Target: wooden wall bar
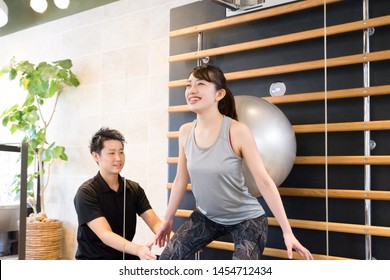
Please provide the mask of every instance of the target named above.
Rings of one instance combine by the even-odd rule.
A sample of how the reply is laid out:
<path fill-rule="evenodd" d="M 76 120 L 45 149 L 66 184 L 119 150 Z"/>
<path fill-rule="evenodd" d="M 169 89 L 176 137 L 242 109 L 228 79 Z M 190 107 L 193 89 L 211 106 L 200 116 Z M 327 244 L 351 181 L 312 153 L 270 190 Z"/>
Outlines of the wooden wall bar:
<path fill-rule="evenodd" d="M 315 230 L 322 231 L 329 231 L 349 233 L 356 234 L 369 234 L 373 235 L 378 236 L 390 237 L 390 228 L 388 227 L 369 226 L 365 225 L 361 225 L 342 223 L 337 223 L 317 221 L 309 221 L 305 220 L 289 219 L 290 225 L 294 228 L 299 228 Z M 192 212 L 191 210 L 178 209 L 176 213 L 176 217 L 184 217 L 186 218 L 190 216 Z M 269 217 L 268 222 L 270 226 L 279 226 L 275 218 Z"/>
<path fill-rule="evenodd" d="M 339 22 L 325 28 L 316 28 L 253 40 L 214 47 L 210 47 L 195 51 L 189 51 L 171 54 L 168 61 L 171 65 L 188 63 L 207 57 L 222 57 L 227 60 L 230 55 L 237 55 L 268 48 L 285 46 L 290 48 L 294 44 L 303 44 L 312 40 L 318 40 L 325 36 L 329 38 L 343 38 L 371 28 L 390 28 L 390 15 L 386 14 L 366 19 L 361 19 L 348 22 Z M 306 61 L 303 57 L 300 61 L 254 68 L 237 70 L 225 73 L 227 80 L 231 82 L 276 76 L 310 72 L 322 69 L 335 70 L 367 64 L 386 64 L 390 59 L 390 48 L 385 48 L 363 53 L 345 53 L 324 59 L 312 59 Z M 324 0 L 306 0 L 223 19 L 187 27 L 171 31 L 169 35 L 173 43 L 179 37 L 188 37 L 190 41 L 198 34 L 205 34 L 234 27 L 238 27 L 244 24 L 284 15 L 307 11 L 324 6 Z M 293 93 L 289 92 L 282 96 L 263 96 L 259 97 L 276 105 L 285 106 L 293 103 L 300 105 L 316 102 L 325 102 L 349 100 L 362 100 L 366 97 L 377 98 L 381 100 L 390 94 L 390 82 L 386 78 L 384 83 L 374 83 L 366 87 L 355 86 L 347 88 L 335 88 L 325 91 L 297 92 Z M 325 199 L 345 200 L 349 203 L 370 200 L 374 202 L 383 203 L 390 201 L 390 187 L 383 190 L 362 190 L 360 185 L 354 189 L 310 187 L 306 186 L 298 187 L 287 187 L 282 185 L 278 189 L 282 197 L 297 198 Z M 332 122 L 320 122 L 304 124 L 296 124 L 292 123 L 292 127 L 297 136 L 308 137 L 318 134 L 322 136 L 328 133 L 345 134 L 368 131 L 382 133 L 390 130 L 390 117 L 383 113 L 380 118 L 367 121 L 360 120 Z M 344 223 L 306 219 L 289 219 L 291 226 L 297 229 L 316 232 L 327 232 L 348 234 L 360 236 L 370 235 L 379 238 L 390 238 L 390 224 L 385 226 L 368 225 L 351 222 Z M 345 155 L 341 154 L 324 156 L 320 154 L 298 155 L 295 160 L 295 165 L 299 167 L 312 166 L 333 166 L 337 168 L 344 166 L 377 166 L 383 169 L 390 166 L 390 154 L 355 155 Z M 187 77 L 178 77 L 169 81 L 168 86 L 173 96 L 178 92 L 183 92 Z M 176 103 L 168 107 L 168 112 L 171 116 L 190 112 L 186 104 Z M 231 242 L 213 241 L 207 248 L 220 250 L 233 251 L 235 246 Z M 266 247 L 264 256 L 286 259 L 287 254 L 285 250 Z M 332 256 L 321 254 L 314 254 L 315 259 L 325 260 L 352 259 L 344 256 Z M 175 215 L 180 218 L 187 218 L 192 210 L 179 209 Z M 169 165 L 177 165 L 177 156 L 171 153 L 166 160 Z M 170 130 L 167 134 L 168 139 L 177 141 L 178 130 Z M 341 0 L 327 0 L 325 4 L 335 7 L 346 2 Z M 270 227 L 279 227 L 278 222 L 272 217 L 268 217 Z M 167 189 L 171 191 L 172 183 L 167 182 Z M 191 183 L 187 188 L 188 193 L 192 191 Z M 294 259 L 300 259 L 299 255 L 294 252 Z M 174 89 L 183 87 L 182 91 Z"/>
<path fill-rule="evenodd" d="M 384 191 L 362 190 L 355 190 L 335 189 L 331 189 L 307 188 L 289 188 L 279 187 L 278 189 L 280 194 L 283 196 L 290 196 L 313 197 L 323 198 L 327 197 L 329 198 L 352 199 L 356 199 L 365 200 L 363 199 L 390 201 L 390 191 Z M 172 183 L 167 183 L 167 189 L 172 189 Z M 187 191 L 192 191 L 192 187 L 191 184 L 188 184 Z"/>
<path fill-rule="evenodd" d="M 323 0 L 307 0 L 270 9 L 264 10 L 257 12 L 246 14 L 239 16 L 208 23 L 190 27 L 172 31 L 169 33 L 169 37 L 173 38 L 201 32 L 213 30 L 249 22 L 267 18 L 281 15 L 295 12 L 316 7 L 323 6 L 324 4 Z M 327 0 L 327 4 L 337 3 L 343 0 Z"/>
<path fill-rule="evenodd" d="M 300 165 L 322 165 L 326 164 L 331 165 L 367 165 L 365 164 L 374 165 L 390 165 L 390 156 L 384 156 L 297 156 L 295 160 L 295 164 Z M 168 164 L 177 164 L 179 158 L 175 157 L 170 157 L 166 160 Z"/>
<path fill-rule="evenodd" d="M 287 251 L 285 250 L 278 249 L 272 248 L 268 248 L 266 247 L 264 251 L 263 255 L 266 256 L 284 259 L 287 259 Z M 234 251 L 234 244 L 229 242 L 215 241 L 213 241 L 206 247 L 214 249 L 223 250 Z M 352 260 L 349 258 L 344 258 L 340 257 L 323 255 L 317 254 L 313 254 L 314 259 L 317 260 Z M 299 253 L 293 252 L 293 259 L 298 260 L 303 260 Z"/>
<path fill-rule="evenodd" d="M 390 15 L 377 18 L 371 19 L 333 26 L 327 27 L 326 30 L 322 28 L 294 33 L 270 38 L 226 46 L 193 52 L 169 56 L 169 63 L 197 59 L 206 57 L 226 54 L 239 52 L 285 44 L 295 42 L 317 38 L 323 37 L 326 31 L 327 36 L 337 35 L 339 34 L 383 26 L 390 24 Z"/>
<path fill-rule="evenodd" d="M 386 95 L 390 94 L 390 85 L 383 85 L 379 86 L 345 89 L 339 90 L 335 90 L 324 92 L 300 93 L 291 94 L 282 96 L 274 96 L 264 97 L 262 98 L 274 104 L 278 104 L 295 103 L 313 101 L 328 100 L 348 98 L 358 97 Z M 179 105 L 177 106 L 170 106 L 167 112 L 172 113 L 189 112 L 188 105 Z"/>
<path fill-rule="evenodd" d="M 386 130 L 390 130 L 390 120 L 384 120 L 382 121 L 377 121 L 355 122 L 336 123 L 320 124 L 295 125 L 291 125 L 295 133 L 318 133 L 327 131 L 328 132 L 338 132 L 359 131 L 363 131 Z M 178 138 L 178 131 L 174 131 L 166 133 L 168 138 Z"/>
<path fill-rule="evenodd" d="M 306 188 L 288 188 L 278 187 L 279 191 L 282 196 L 294 196 L 317 197 L 325 198 L 326 197 L 331 198 L 354 199 L 360 199 L 381 200 L 390 201 L 390 191 L 383 191 L 361 190 L 354 190 L 334 189 L 330 189 L 324 190 L 326 189 Z"/>
<path fill-rule="evenodd" d="M 316 61 L 311 61 L 295 63 L 291 64 L 274 66 L 257 69 L 246 70 L 229 73 L 225 73 L 226 79 L 230 81 L 233 80 L 246 79 L 274 75 L 290 73 L 320 69 L 323 69 L 325 66 L 325 60 L 314 60 Z M 326 60 L 326 67 L 330 68 L 333 67 L 337 67 L 376 61 L 390 60 L 390 50 L 384 50 L 386 51 L 381 51 L 364 54 L 359 54 L 353 55 L 334 58 L 330 58 Z M 181 79 L 183 80 L 170 81 L 168 86 L 172 88 L 185 86 L 187 81 L 186 79 Z"/>

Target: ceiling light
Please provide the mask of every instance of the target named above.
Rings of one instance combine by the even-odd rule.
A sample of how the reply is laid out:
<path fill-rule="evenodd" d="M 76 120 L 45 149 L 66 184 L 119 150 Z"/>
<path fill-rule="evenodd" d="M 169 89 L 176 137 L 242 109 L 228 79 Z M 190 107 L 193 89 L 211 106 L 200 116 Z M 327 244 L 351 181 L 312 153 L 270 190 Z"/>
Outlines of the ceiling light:
<path fill-rule="evenodd" d="M 39 13 L 41 13 L 45 12 L 48 6 L 48 4 L 46 0 L 30 0 L 30 5 L 33 10 Z"/>
<path fill-rule="evenodd" d="M 8 20 L 8 8 L 6 4 L 3 0 L 0 0 L 0 27 L 1 27 L 7 24 Z"/>
<path fill-rule="evenodd" d="M 68 0 L 54 0 L 55 5 L 60 9 L 67 9 L 69 5 L 70 1 Z"/>

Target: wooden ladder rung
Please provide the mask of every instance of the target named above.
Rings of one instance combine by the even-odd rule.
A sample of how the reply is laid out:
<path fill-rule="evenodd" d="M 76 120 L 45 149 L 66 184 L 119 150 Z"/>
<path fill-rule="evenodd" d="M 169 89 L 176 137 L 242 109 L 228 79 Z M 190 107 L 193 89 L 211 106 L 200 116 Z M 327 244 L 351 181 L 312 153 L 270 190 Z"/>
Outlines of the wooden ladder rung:
<path fill-rule="evenodd" d="M 252 41 L 215 48 L 206 49 L 199 51 L 180 54 L 170 56 L 168 60 L 171 63 L 182 61 L 192 60 L 201 58 L 240 52 L 245 51 L 279 45 L 322 37 L 324 36 L 325 32 L 324 28 L 319 28 L 317 29 L 309 30 L 275 37 Z M 330 36 L 369 28 L 373 28 L 390 24 L 390 15 L 381 17 L 358 21 L 332 26 L 326 27 L 326 35 Z"/>
<path fill-rule="evenodd" d="M 266 247 L 264 250 L 263 254 L 264 256 L 275 257 L 279 258 L 286 259 L 288 258 L 287 254 L 287 250 Z M 218 241 L 212 241 L 211 243 L 207 245 L 207 248 L 216 249 L 221 250 L 234 251 L 234 244 L 230 242 Z M 332 256 L 317 254 L 312 254 L 314 259 L 317 260 L 351 260 L 350 258 L 346 258 L 342 257 Z M 293 259 L 295 259 L 302 260 L 303 258 L 299 253 L 295 252 L 293 252 Z"/>
<path fill-rule="evenodd" d="M 323 59 L 311 61 L 294 63 L 292 64 L 280 65 L 262 68 L 226 73 L 225 74 L 226 79 L 230 81 L 244 79 L 267 76 L 290 73 L 312 70 L 321 69 L 325 67 L 325 64 Z M 381 51 L 364 54 L 358 54 L 347 56 L 326 59 L 326 65 L 328 68 L 342 66 L 351 65 L 361 63 L 372 62 L 377 61 L 386 60 L 390 59 L 390 50 L 384 50 L 386 51 Z M 171 88 L 185 86 L 188 80 L 186 79 L 171 81 L 167 84 Z"/>
<path fill-rule="evenodd" d="M 296 228 L 313 230 L 337 232 L 346 233 L 366 235 L 368 234 L 370 235 L 386 237 L 390 237 L 390 227 L 375 226 L 369 225 L 350 224 L 346 223 L 340 223 L 321 221 L 300 220 L 296 219 L 288 219 L 291 227 Z M 188 218 L 193 211 L 191 210 L 178 209 L 175 216 L 179 217 Z M 268 217 L 268 224 L 271 226 L 279 226 L 279 225 L 276 219 L 272 217 Z"/>
<path fill-rule="evenodd" d="M 390 201 L 390 191 L 363 190 L 337 189 L 312 188 L 296 188 L 278 187 L 278 190 L 281 196 L 311 197 L 322 198 L 329 197 L 327 198 L 350 199 L 359 199 L 364 200 L 366 199 L 375 200 Z M 192 185 L 188 183 L 186 191 L 192 191 Z M 172 183 L 167 183 L 167 189 L 172 189 Z"/>
<path fill-rule="evenodd" d="M 280 15 L 291 13 L 299 11 L 324 5 L 324 0 L 308 0 L 306 1 L 300 1 L 296 3 L 283 5 L 278 7 L 263 10 L 239 16 L 219 20 L 212 22 L 189 27 L 175 30 L 169 33 L 169 37 L 172 38 L 206 31 L 209 30 L 217 29 L 235 25 L 247 22 L 258 20 Z M 342 0 L 327 0 L 326 3 L 329 4 L 340 2 Z"/>

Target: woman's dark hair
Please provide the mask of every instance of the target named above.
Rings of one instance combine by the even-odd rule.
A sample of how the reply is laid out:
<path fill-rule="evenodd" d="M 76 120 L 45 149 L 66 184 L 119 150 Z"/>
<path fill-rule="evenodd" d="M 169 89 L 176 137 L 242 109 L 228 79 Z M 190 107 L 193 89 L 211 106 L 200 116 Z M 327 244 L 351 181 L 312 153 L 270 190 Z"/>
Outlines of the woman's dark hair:
<path fill-rule="evenodd" d="M 123 135 L 118 131 L 113 129 L 109 129 L 108 127 L 101 127 L 95 134 L 92 138 L 90 142 L 89 149 L 90 147 L 90 153 L 95 152 L 99 154 L 100 155 L 102 150 L 104 147 L 104 141 L 111 140 L 115 140 L 120 141 L 124 146 L 125 140 L 125 139 Z"/>
<path fill-rule="evenodd" d="M 224 98 L 219 101 L 218 106 L 219 112 L 224 115 L 228 116 L 233 119 L 237 120 L 237 116 L 235 102 L 234 97 L 227 85 L 227 82 L 223 72 L 217 67 L 208 64 L 204 64 L 193 69 L 190 74 L 199 79 L 207 81 L 215 84 L 217 90 L 223 89 L 227 92 Z"/>

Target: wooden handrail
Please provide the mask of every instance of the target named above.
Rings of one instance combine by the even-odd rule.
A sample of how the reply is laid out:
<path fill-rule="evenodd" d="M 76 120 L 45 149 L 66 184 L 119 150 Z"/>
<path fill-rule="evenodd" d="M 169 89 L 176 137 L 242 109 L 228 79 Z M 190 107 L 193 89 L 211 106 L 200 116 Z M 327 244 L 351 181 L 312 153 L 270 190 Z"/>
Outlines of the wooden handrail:
<path fill-rule="evenodd" d="M 321 165 L 325 164 L 334 165 L 390 165 L 390 156 L 326 156 L 328 157 L 322 156 L 296 156 L 295 164 L 307 165 L 307 164 L 311 165 L 315 165 L 317 164 Z"/>
<path fill-rule="evenodd" d="M 322 37 L 325 35 L 325 29 L 323 28 L 316 29 L 305 31 L 284 35 L 258 40 L 236 44 L 214 48 L 207 49 L 199 51 L 180 54 L 170 56 L 168 60 L 171 63 L 208 57 L 250 50 L 279 45 Z M 390 24 L 390 16 L 385 16 L 381 17 L 365 20 L 359 21 L 326 27 L 326 35 L 329 36 L 371 28 L 382 26 Z"/>
<path fill-rule="evenodd" d="M 335 189 L 327 189 L 329 190 L 314 188 L 287 188 L 279 187 L 278 189 L 280 194 L 283 196 L 313 197 L 325 198 L 326 197 L 330 198 L 351 199 L 364 199 L 390 201 L 390 191 L 357 190 Z"/>
<path fill-rule="evenodd" d="M 297 228 L 305 229 L 326 231 L 348 233 L 366 235 L 380 236 L 385 237 L 390 237 L 390 227 L 373 226 L 343 223 L 339 223 L 320 221 L 299 220 L 295 219 L 289 219 L 289 222 L 292 227 Z M 268 218 L 269 225 L 275 226 L 279 226 L 275 218 Z"/>
<path fill-rule="evenodd" d="M 178 105 L 174 106 L 169 106 L 168 109 L 168 113 L 175 113 L 190 112 L 189 107 L 188 105 Z"/>
<path fill-rule="evenodd" d="M 186 191 L 192 191 L 192 185 L 190 184 L 188 184 L 186 188 Z M 171 183 L 167 183 L 166 188 L 168 189 L 172 189 L 172 185 L 174 184 Z"/>
<path fill-rule="evenodd" d="M 357 122 L 332 123 L 327 124 L 318 124 L 296 125 L 292 125 L 293 130 L 296 134 L 303 133 L 318 133 L 327 131 L 328 132 L 340 132 L 359 131 L 363 131 L 386 130 L 390 130 L 390 120 L 385 120 L 381 121 L 377 121 Z M 178 137 L 178 131 L 172 131 L 167 133 L 167 137 L 171 139 Z"/>
<path fill-rule="evenodd" d="M 322 124 L 318 124 L 296 125 L 291 125 L 295 133 L 311 133 L 326 132 L 324 131 L 331 132 L 339 132 L 358 131 L 362 131 L 385 130 L 390 130 L 390 120 L 384 120 L 382 121 L 377 121 L 355 122 L 334 123 Z"/>
<path fill-rule="evenodd" d="M 291 227 L 296 228 L 324 231 L 348 233 L 366 235 L 366 234 L 385 237 L 390 237 L 390 227 L 373 226 L 356 224 L 340 223 L 320 221 L 301 220 L 295 219 L 288 219 Z M 187 218 L 192 214 L 192 210 L 177 209 L 175 216 Z M 268 224 L 271 226 L 279 226 L 279 225 L 275 218 L 271 217 L 268 217 Z"/>
<path fill-rule="evenodd" d="M 280 96 L 274 96 L 260 97 L 274 104 L 280 104 L 300 102 L 315 101 L 325 100 L 325 98 L 328 100 L 359 97 L 385 95 L 390 94 L 390 85 L 384 85 L 380 86 L 355 88 L 336 90 L 324 92 L 299 93 Z M 177 105 L 168 107 L 168 112 L 171 113 L 190 112 L 188 105 Z"/>
<path fill-rule="evenodd" d="M 234 251 L 234 243 L 221 241 L 214 241 L 212 242 L 206 246 L 208 248 L 220 250 Z M 264 250 L 263 255 L 266 256 L 281 258 L 287 259 L 287 250 L 266 247 Z M 314 259 L 317 260 L 352 260 L 349 258 L 339 257 L 335 256 L 331 256 L 316 254 L 312 254 Z M 295 252 L 293 252 L 293 259 L 295 259 L 302 260 L 303 258 L 299 253 Z"/>
<path fill-rule="evenodd" d="M 386 201 L 390 201 L 390 191 L 359 190 L 335 189 L 330 189 L 326 190 L 322 188 L 292 188 L 280 187 L 278 188 L 280 195 L 285 196 L 308 197 L 324 198 L 325 197 L 331 198 L 348 199 L 365 199 Z M 192 191 L 192 185 L 188 183 L 186 191 Z M 167 189 L 172 189 L 172 183 L 167 183 Z"/>
<path fill-rule="evenodd" d="M 201 32 L 230 26 L 252 21 L 295 12 L 324 5 L 324 0 L 308 0 L 306 1 L 301 1 L 296 3 L 283 5 L 278 7 L 263 10 L 239 16 L 224 19 L 212 22 L 189 27 L 176 30 L 170 32 L 168 37 L 172 38 Z M 330 4 L 339 2 L 342 0 L 326 0 L 327 4 Z"/>
<path fill-rule="evenodd" d="M 167 138 L 171 139 L 176 138 L 180 137 L 179 136 L 179 132 L 177 131 L 169 131 L 167 134 Z"/>
<path fill-rule="evenodd" d="M 167 163 L 170 164 L 177 164 L 178 162 L 178 157 L 168 157 L 167 159 Z"/>
<path fill-rule="evenodd" d="M 267 76 L 290 73 L 312 70 L 321 69 L 325 67 L 325 64 L 323 59 L 319 60 L 309 61 L 282 65 L 239 71 L 235 72 L 225 73 L 226 79 L 230 81 L 244 79 Z M 358 54 L 327 59 L 326 66 L 329 68 L 334 67 L 343 66 L 376 61 L 386 60 L 390 59 L 390 50 L 384 50 L 386 51 L 381 51 L 364 54 Z M 171 81 L 167 85 L 171 88 L 185 86 L 187 82 L 187 79 Z"/>
<path fill-rule="evenodd" d="M 324 157 L 326 156 L 297 156 L 295 160 L 295 164 L 300 165 L 322 165 L 326 164 L 333 165 L 390 165 L 390 156 L 330 156 Z M 175 157 L 167 157 L 167 164 L 177 164 L 179 158 Z"/>
<path fill-rule="evenodd" d="M 381 86 L 354 88 L 336 90 L 324 92 L 301 93 L 295 94 L 290 94 L 282 96 L 274 96 L 264 97 L 262 98 L 274 104 L 280 104 L 311 101 L 325 100 L 325 99 L 329 100 L 347 98 L 361 97 L 370 96 L 374 96 L 390 94 L 390 85 L 383 85 Z"/>

